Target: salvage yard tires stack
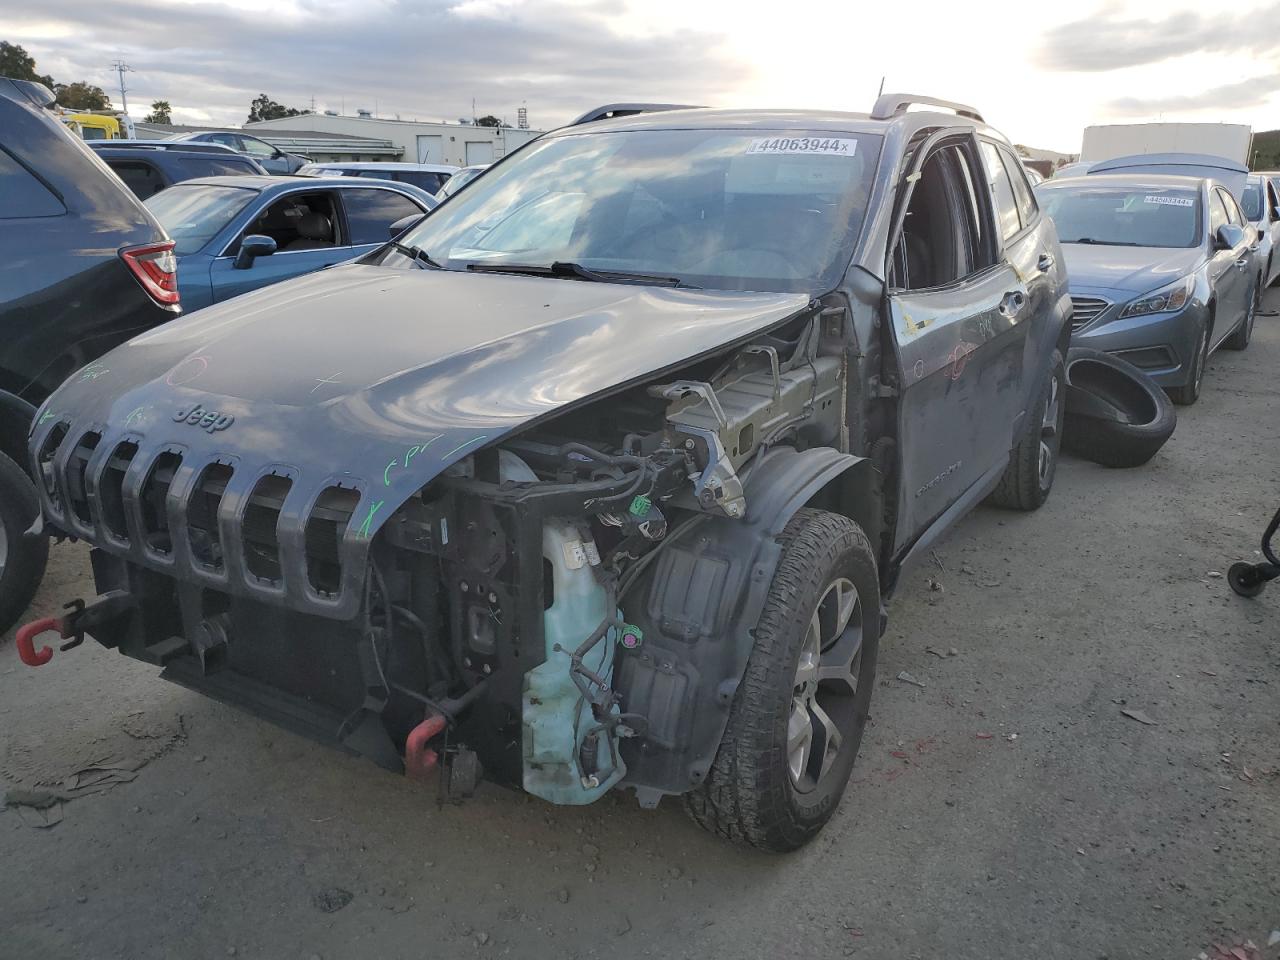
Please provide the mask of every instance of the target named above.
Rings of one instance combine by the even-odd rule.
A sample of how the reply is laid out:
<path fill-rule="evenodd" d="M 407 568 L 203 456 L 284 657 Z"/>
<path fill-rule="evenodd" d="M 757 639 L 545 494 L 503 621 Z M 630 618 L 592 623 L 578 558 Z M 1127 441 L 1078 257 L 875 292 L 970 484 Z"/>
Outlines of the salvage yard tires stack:
<path fill-rule="evenodd" d="M 1175 409 L 1168 396 L 1150 376 L 1128 362 L 1100 351 L 1075 347 L 1068 354 L 1064 445 L 1072 452 L 1105 466 L 1121 468 L 1135 467 L 1147 463 L 1172 435 L 1177 421 Z"/>
<path fill-rule="evenodd" d="M 1064 411 L 1063 402 L 1065 375 L 1063 359 L 1056 349 L 1052 356 L 1051 367 L 1036 405 L 1030 413 L 1024 433 L 1011 453 L 1009 463 L 997 487 L 988 497 L 986 502 L 993 506 L 1026 511 L 1038 509 L 1048 499 L 1056 471 L 1062 436 Z"/>
<path fill-rule="evenodd" d="M 0 452 L 0 633 L 7 631 L 25 611 L 33 596 L 43 575 L 47 559 L 48 543 L 46 538 L 24 539 L 23 534 L 33 523 L 39 512 L 37 496 L 29 478 L 13 460 Z"/>
<path fill-rule="evenodd" d="M 728 723 L 715 761 L 703 784 L 685 797 L 686 809 L 698 824 L 718 835 L 776 852 L 792 851 L 811 839 L 832 816 L 847 785 L 867 719 L 874 678 L 880 628 L 880 596 L 876 559 L 866 535 L 852 520 L 823 510 L 801 509 L 787 525 L 779 539 L 783 550 L 755 635 L 755 644 L 730 710 Z"/>

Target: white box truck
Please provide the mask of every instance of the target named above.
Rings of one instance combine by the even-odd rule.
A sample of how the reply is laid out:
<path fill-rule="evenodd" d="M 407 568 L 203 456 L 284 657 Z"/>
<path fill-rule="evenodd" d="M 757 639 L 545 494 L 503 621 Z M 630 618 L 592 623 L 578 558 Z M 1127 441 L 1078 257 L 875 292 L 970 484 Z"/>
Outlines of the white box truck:
<path fill-rule="evenodd" d="M 1250 159 L 1252 132 L 1248 125 L 1218 123 L 1144 123 L 1138 124 L 1096 125 L 1084 128 L 1080 162 L 1091 163 L 1132 155 L 1155 153 L 1193 153 L 1225 157 L 1247 165 Z"/>

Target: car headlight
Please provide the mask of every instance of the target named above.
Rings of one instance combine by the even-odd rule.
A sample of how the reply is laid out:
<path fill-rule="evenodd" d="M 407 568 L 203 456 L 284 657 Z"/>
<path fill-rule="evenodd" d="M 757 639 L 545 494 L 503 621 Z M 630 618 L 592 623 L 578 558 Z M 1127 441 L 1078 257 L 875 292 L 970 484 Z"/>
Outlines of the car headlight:
<path fill-rule="evenodd" d="M 1131 301 L 1119 315 L 1119 319 L 1181 309 L 1193 295 L 1195 284 L 1195 277 L 1189 275 Z"/>

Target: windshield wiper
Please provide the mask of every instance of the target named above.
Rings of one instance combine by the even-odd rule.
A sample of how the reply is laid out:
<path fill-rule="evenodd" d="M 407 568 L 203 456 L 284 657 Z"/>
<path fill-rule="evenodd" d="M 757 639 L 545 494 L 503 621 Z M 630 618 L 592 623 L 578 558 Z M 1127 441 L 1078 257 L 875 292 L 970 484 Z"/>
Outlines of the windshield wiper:
<path fill-rule="evenodd" d="M 662 276 L 611 270 L 601 271 L 594 270 L 575 262 L 556 261 L 548 265 L 539 265 L 500 263 L 470 263 L 466 268 L 471 271 L 521 274 L 521 275 L 574 278 L 594 282 L 617 283 L 629 283 L 647 285 L 656 285 L 699 289 L 677 277 Z"/>
<path fill-rule="evenodd" d="M 400 253 L 414 260 L 421 268 L 444 269 L 441 264 L 436 261 L 428 254 L 419 247 L 406 245 L 392 239 L 389 244 Z"/>
<path fill-rule="evenodd" d="M 1113 240 L 1102 240 L 1088 237 L 1080 238 L 1062 241 L 1062 242 L 1095 245 L 1137 246 L 1142 246 L 1136 242 L 1132 242 Z"/>

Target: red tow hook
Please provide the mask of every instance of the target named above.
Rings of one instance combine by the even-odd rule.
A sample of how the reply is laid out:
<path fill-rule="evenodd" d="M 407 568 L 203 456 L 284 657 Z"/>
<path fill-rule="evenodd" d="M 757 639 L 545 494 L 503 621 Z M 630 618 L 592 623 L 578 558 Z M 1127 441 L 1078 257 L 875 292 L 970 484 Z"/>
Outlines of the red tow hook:
<path fill-rule="evenodd" d="M 33 621 L 23 626 L 17 631 L 15 641 L 20 658 L 27 666 L 36 667 L 46 664 L 53 656 L 53 649 L 47 646 L 35 649 L 34 638 L 41 633 L 57 631 L 61 637 L 62 621 L 58 618 L 48 617 Z"/>
<path fill-rule="evenodd" d="M 442 714 L 431 712 L 409 734 L 406 741 L 404 759 L 406 775 L 415 779 L 424 779 L 434 771 L 439 762 L 439 754 L 433 749 L 428 748 L 427 743 L 444 730 L 447 722 Z"/>

